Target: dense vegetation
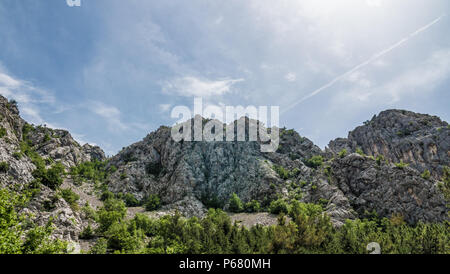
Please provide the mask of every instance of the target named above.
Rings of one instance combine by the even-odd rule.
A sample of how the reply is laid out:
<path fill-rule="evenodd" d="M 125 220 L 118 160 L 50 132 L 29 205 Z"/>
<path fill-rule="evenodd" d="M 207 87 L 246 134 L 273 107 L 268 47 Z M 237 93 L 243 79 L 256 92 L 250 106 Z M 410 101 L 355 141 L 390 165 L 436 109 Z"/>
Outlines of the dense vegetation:
<path fill-rule="evenodd" d="M 123 201 L 112 198 L 106 201 L 104 206 L 94 216 L 99 225 L 95 232 L 98 241 L 91 251 L 93 253 L 164 253 L 168 254 L 179 253 L 187 254 L 218 253 L 258 253 L 272 253 L 276 254 L 295 253 L 367 253 L 367 243 L 376 242 L 380 244 L 383 253 L 450 253 L 450 245 L 449 240 L 450 230 L 448 224 L 426 224 L 420 223 L 414 227 L 406 226 L 401 217 L 396 215 L 389 219 L 380 219 L 376 218 L 360 220 L 348 221 L 340 228 L 334 228 L 328 216 L 324 214 L 320 205 L 299 203 L 295 201 L 288 206 L 288 218 L 282 212 L 279 216 L 277 225 L 265 227 L 257 225 L 249 229 L 232 223 L 230 217 L 220 209 L 210 209 L 206 217 L 201 220 L 195 217 L 187 219 L 177 213 L 172 216 L 165 216 L 160 219 L 151 219 L 142 214 L 137 214 L 132 220 L 125 220 L 126 207 Z"/>
<path fill-rule="evenodd" d="M 37 226 L 27 220 L 27 216 L 22 215 L 17 213 L 17 208 L 24 205 L 27 201 L 27 197 L 16 195 L 5 189 L 0 189 L 0 254 L 20 254 L 24 253 L 29 254 L 46 254 L 65 253 L 67 250 L 67 243 L 57 240 L 50 240 L 49 235 L 50 237 L 52 231 L 51 227 L 51 223 L 49 223 L 44 227 Z"/>

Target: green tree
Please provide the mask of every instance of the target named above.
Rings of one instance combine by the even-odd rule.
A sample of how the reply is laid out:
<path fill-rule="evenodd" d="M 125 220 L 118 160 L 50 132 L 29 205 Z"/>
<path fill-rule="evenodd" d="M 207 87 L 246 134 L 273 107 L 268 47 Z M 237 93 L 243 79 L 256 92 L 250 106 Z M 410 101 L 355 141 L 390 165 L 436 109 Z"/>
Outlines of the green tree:
<path fill-rule="evenodd" d="M 22 195 L 16 195 L 5 189 L 0 189 L 0 254 L 46 254 L 65 253 L 67 250 L 67 245 L 65 242 L 58 240 L 51 240 L 50 237 L 52 231 L 50 222 L 44 227 L 36 226 L 26 231 L 24 229 L 22 225 L 25 221 L 25 216 L 20 215 L 16 212 L 16 208 L 22 207 L 26 201 L 26 198 Z"/>
<path fill-rule="evenodd" d="M 81 197 L 70 189 L 61 189 L 60 192 L 63 199 L 70 205 L 73 210 L 78 210 L 79 208 L 78 202 L 80 198 Z"/>
<path fill-rule="evenodd" d="M 246 212 L 250 213 L 259 212 L 261 210 L 261 206 L 259 202 L 255 200 L 253 200 L 245 204 L 244 209 Z"/>
<path fill-rule="evenodd" d="M 0 172 L 2 173 L 6 173 L 8 172 L 10 167 L 8 163 L 6 162 L 0 162 Z"/>
<path fill-rule="evenodd" d="M 158 195 L 154 194 L 150 194 L 145 200 L 144 204 L 147 211 L 153 211 L 158 210 L 161 206 L 161 201 Z"/>
<path fill-rule="evenodd" d="M 269 209 L 270 213 L 274 214 L 278 214 L 282 213 L 286 214 L 289 212 L 288 205 L 286 201 L 282 199 L 277 199 L 279 200 L 272 201 L 269 207 Z"/>
<path fill-rule="evenodd" d="M 104 202 L 104 206 L 97 212 L 97 221 L 99 224 L 99 232 L 104 232 L 108 230 L 110 226 L 115 223 L 123 221 L 126 215 L 127 210 L 125 205 L 122 200 L 114 199 L 109 199 Z"/>
<path fill-rule="evenodd" d="M 238 213 L 242 212 L 244 209 L 244 208 L 243 204 L 241 200 L 237 195 L 236 193 L 233 193 L 229 201 L 229 209 L 231 212 Z"/>

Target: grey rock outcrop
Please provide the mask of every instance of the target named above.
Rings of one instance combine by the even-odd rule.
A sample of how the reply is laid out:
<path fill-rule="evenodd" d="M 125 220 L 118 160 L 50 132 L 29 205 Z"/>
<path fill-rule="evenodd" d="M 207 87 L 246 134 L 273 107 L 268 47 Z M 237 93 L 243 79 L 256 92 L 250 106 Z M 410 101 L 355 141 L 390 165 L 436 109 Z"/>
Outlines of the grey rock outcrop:
<path fill-rule="evenodd" d="M 374 156 L 381 155 L 393 162 L 398 162 L 402 161 L 421 172 L 429 170 L 435 178 L 440 178 L 444 166 L 448 166 L 450 162 L 450 128 L 448 123 L 435 116 L 426 115 L 403 110 L 387 110 L 374 117 L 363 125 L 350 132 L 347 139 L 339 138 L 329 143 L 329 150 L 335 154 L 339 153 L 342 149 L 346 149 L 349 153 L 354 152 L 359 148 L 366 154 Z"/>
<path fill-rule="evenodd" d="M 0 173 L 0 187 L 21 193 L 29 189 L 30 183 L 35 179 L 31 173 L 37 168 L 23 150 L 23 146 L 29 146 L 44 159 L 50 159 L 46 163 L 60 162 L 68 168 L 87 161 L 98 160 L 105 160 L 104 152 L 98 147 L 88 145 L 80 146 L 66 130 L 55 130 L 41 126 L 34 127 L 26 123 L 20 116 L 16 103 L 0 96 L 0 162 L 6 163 L 5 168 Z M 80 211 L 73 210 L 69 204 L 57 194 L 57 190 L 51 189 L 41 184 L 39 192 L 34 195 L 25 208 L 21 209 L 20 213 L 27 215 L 34 224 L 41 225 L 46 225 L 48 221 L 52 220 L 54 229 L 52 236 L 56 238 L 77 240 L 79 234 L 87 224 L 87 220 Z M 75 187 L 66 177 L 65 182 L 65 188 Z"/>
<path fill-rule="evenodd" d="M 310 141 L 300 136 L 293 130 L 280 129 L 280 146 L 276 152 L 261 153 L 259 141 L 233 142 L 175 142 L 171 137 L 171 128 L 162 127 L 149 135 L 142 141 L 125 148 L 117 155 L 110 159 L 109 164 L 119 168 L 109 179 L 109 189 L 114 192 L 130 193 L 141 200 L 150 194 L 160 195 L 166 209 L 176 208 L 187 215 L 201 216 L 209 206 L 226 207 L 232 193 L 236 193 L 244 202 L 256 200 L 267 206 L 270 201 L 279 197 L 294 198 L 304 202 L 321 203 L 336 225 L 342 225 L 345 220 L 365 216 L 366 212 L 376 211 L 380 217 L 390 217 L 394 214 L 402 214 L 407 222 L 412 223 L 419 221 L 437 222 L 446 219 L 447 210 L 443 196 L 436 187 L 437 182 L 433 179 L 422 179 L 420 165 L 436 170 L 450 162 L 441 151 L 448 150 L 446 123 L 435 117 L 402 111 L 388 111 L 351 133 L 349 139 L 341 139 L 331 142 L 327 153 L 322 151 Z M 368 154 L 382 154 L 386 157 L 412 163 L 412 168 L 406 167 L 402 169 L 393 164 L 378 166 L 374 159 L 354 154 L 341 159 L 335 154 L 344 148 L 351 152 L 361 147 Z M 405 149 L 421 142 L 417 140 L 434 140 L 422 148 L 427 150 L 420 153 L 421 157 L 410 157 L 412 151 Z M 324 167 L 314 169 L 305 165 L 310 158 L 318 155 L 325 157 Z M 301 196 L 290 195 L 289 185 L 301 181 L 306 183 L 301 189 Z M 406 126 L 409 130 L 410 134 L 402 135 L 396 133 Z M 280 166 L 289 178 L 275 171 Z M 436 162 L 432 155 L 439 155 Z M 372 140 L 381 140 L 380 145 Z M 432 152 L 436 146 L 438 153 Z"/>
<path fill-rule="evenodd" d="M 80 146 L 73 138 L 69 132 L 65 130 L 54 129 L 38 126 L 34 130 L 30 131 L 27 137 L 34 149 L 44 158 L 50 158 L 61 163 L 67 167 L 72 167 L 84 162 L 93 161 L 95 160 L 102 161 L 106 159 L 104 152 L 99 147 L 86 144 L 84 146 Z"/>
<path fill-rule="evenodd" d="M 361 217 L 368 213 L 375 211 L 380 217 L 389 217 L 395 214 L 401 214 L 406 222 L 414 224 L 420 220 L 426 222 L 439 222 L 446 219 L 448 210 L 443 195 L 439 191 L 437 187 L 437 181 L 432 179 L 428 180 L 422 178 L 417 170 L 409 167 L 398 167 L 392 163 L 378 162 L 373 159 L 355 153 L 341 159 L 337 159 L 331 164 L 333 178 L 335 183 L 348 199 L 351 205 Z"/>

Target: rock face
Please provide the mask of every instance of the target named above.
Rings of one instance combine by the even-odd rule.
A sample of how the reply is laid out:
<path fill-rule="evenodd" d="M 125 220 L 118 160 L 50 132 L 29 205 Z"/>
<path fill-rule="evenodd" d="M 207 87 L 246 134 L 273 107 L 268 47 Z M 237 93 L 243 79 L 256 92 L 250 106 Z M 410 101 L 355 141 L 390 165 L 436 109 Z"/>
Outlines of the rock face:
<path fill-rule="evenodd" d="M 394 214 L 400 214 L 411 224 L 420 220 L 434 222 L 445 220 L 447 211 L 443 196 L 436 187 L 437 181 L 432 178 L 425 179 L 421 177 L 421 165 L 437 172 L 449 162 L 442 151 L 448 151 L 448 131 L 447 124 L 434 117 L 401 111 L 388 111 L 382 113 L 366 126 L 360 127 L 350 134 L 349 139 L 340 139 L 330 143 L 331 153 L 323 152 L 309 140 L 301 137 L 293 130 L 280 129 L 280 145 L 278 151 L 271 153 L 261 153 L 259 142 L 175 142 L 170 136 L 171 128 L 162 127 L 139 142 L 126 148 L 110 160 L 110 164 L 119 168 L 110 178 L 109 185 L 110 191 L 129 193 L 140 199 L 150 194 L 159 194 L 167 208 L 176 208 L 187 215 L 202 215 L 208 206 L 226 207 L 232 193 L 236 193 L 244 202 L 258 200 L 264 206 L 279 197 L 322 204 L 336 225 L 342 224 L 345 220 L 364 216 L 368 212 L 376 211 L 380 217 L 390 217 Z M 379 163 L 372 157 L 352 154 L 341 159 L 335 154 L 344 148 L 351 152 L 361 148 L 370 155 L 382 154 L 388 159 L 397 159 L 412 163 L 410 167 L 399 168 L 394 164 Z M 319 155 L 325 157 L 325 163 L 320 167 L 307 167 L 309 158 Z M 396 134 L 406 126 L 423 124 L 427 127 L 408 128 L 412 132 L 405 135 Z M 414 146 L 424 141 L 421 154 Z M 292 185 L 297 185 L 297 195 L 293 194 Z M 281 167 L 285 174 L 275 171 Z M 412 153 L 417 156 L 407 158 Z"/>
<path fill-rule="evenodd" d="M 202 216 L 208 207 L 219 207 L 227 209 L 230 196 L 235 192 L 244 203 L 257 199 L 266 208 L 274 199 L 283 198 L 321 204 L 337 227 L 347 219 L 364 217 L 366 213 L 376 211 L 380 217 L 390 217 L 394 214 L 401 214 L 407 222 L 413 224 L 419 221 L 436 222 L 448 219 L 448 211 L 444 197 L 436 185 L 444 167 L 449 165 L 449 153 L 450 133 L 448 124 L 437 117 L 398 110 L 390 110 L 381 113 L 350 133 L 347 139 L 337 139 L 331 142 L 325 152 L 293 130 L 280 129 L 279 147 L 276 152 L 265 153 L 261 151 L 262 142 L 259 135 L 256 141 L 208 142 L 173 141 L 170 127 L 162 127 L 146 136 L 143 140 L 127 147 L 108 160 L 108 170 L 114 170 L 105 183 L 111 192 L 132 194 L 141 201 L 151 194 L 159 195 L 164 205 L 163 210 L 168 211 L 176 209 L 188 216 Z M 80 146 L 67 131 L 31 126 L 21 119 L 16 105 L 0 96 L 0 162 L 8 163 L 8 167 L 0 171 L 0 186 L 22 191 L 33 179 L 32 172 L 36 168 L 30 159 L 21 152 L 24 142 L 50 163 L 61 162 L 67 169 L 83 162 L 106 159 L 101 148 L 88 145 Z M 54 216 L 56 229 L 55 236 L 76 240 L 81 230 L 88 225 L 82 213 L 73 209 L 50 188 L 43 186 L 40 192 L 23 212 L 35 215 L 35 223 L 43 224 Z M 82 201 L 99 201 L 90 194 L 91 190 L 79 188 L 73 184 L 70 178 L 66 178 L 63 187 L 73 189 L 82 197 Z M 431 171 L 431 177 L 420 175 L 426 169 Z M 347 149 L 348 155 L 338 155 L 342 149 Z M 396 164 L 401 161 L 409 163 L 409 167 Z M 375 160 L 381 154 L 387 161 Z M 366 155 L 351 153 L 357 151 Z M 250 120 L 243 118 L 248 125 Z M 250 135 L 246 130 L 245 137 Z"/>
<path fill-rule="evenodd" d="M 442 195 L 435 186 L 437 182 L 424 179 L 417 170 L 409 167 L 398 167 L 392 163 L 388 164 L 383 161 L 379 162 L 369 157 L 362 156 L 358 154 L 352 154 L 344 158 L 338 159 L 332 163 L 332 175 L 338 187 L 348 199 L 351 205 L 361 217 L 367 212 L 375 212 L 381 216 L 391 216 L 394 214 L 401 214 L 406 222 L 414 224 L 420 220 L 430 222 L 436 222 L 445 220 L 447 212 L 446 204 L 442 197 Z"/>
<path fill-rule="evenodd" d="M 32 147 L 44 158 L 50 158 L 61 163 L 67 167 L 71 167 L 81 163 L 96 160 L 101 161 L 106 159 L 104 152 L 99 147 L 86 144 L 84 146 L 80 146 L 72 137 L 68 131 L 64 130 L 56 130 L 45 127 L 38 126 L 28 134 L 28 139 L 31 143 Z"/>
<path fill-rule="evenodd" d="M 23 151 L 22 145 L 28 146 L 39 154 L 49 164 L 53 162 L 61 162 L 65 167 L 69 168 L 86 161 L 99 160 L 105 160 L 104 152 L 99 148 L 88 145 L 80 146 L 67 131 L 50 129 L 42 126 L 35 127 L 28 124 L 19 116 L 19 111 L 15 103 L 9 101 L 0 95 L 0 163 L 7 163 L 7 167 L 0 171 L 0 187 L 5 187 L 23 193 L 34 179 L 32 173 L 36 168 L 29 157 Z M 87 224 L 86 219 L 80 211 L 73 210 L 68 203 L 57 195 L 57 191 L 51 189 L 42 184 L 40 191 L 32 198 L 27 206 L 20 212 L 32 216 L 33 224 L 44 225 L 52 218 L 55 231 L 52 236 L 67 240 L 76 240 L 79 234 Z M 75 187 L 67 177 L 64 183 L 65 188 Z"/>
<path fill-rule="evenodd" d="M 343 148 L 350 152 L 354 152 L 359 148 L 366 154 L 374 156 L 381 155 L 393 162 L 398 162 L 402 161 L 421 172 L 429 170 L 434 178 L 438 178 L 442 175 L 443 167 L 449 165 L 450 161 L 450 128 L 447 122 L 442 121 L 438 117 L 401 110 L 388 110 L 382 112 L 363 125 L 350 132 L 347 139 L 340 138 L 330 142 L 329 147 L 332 153 L 339 153 Z"/>

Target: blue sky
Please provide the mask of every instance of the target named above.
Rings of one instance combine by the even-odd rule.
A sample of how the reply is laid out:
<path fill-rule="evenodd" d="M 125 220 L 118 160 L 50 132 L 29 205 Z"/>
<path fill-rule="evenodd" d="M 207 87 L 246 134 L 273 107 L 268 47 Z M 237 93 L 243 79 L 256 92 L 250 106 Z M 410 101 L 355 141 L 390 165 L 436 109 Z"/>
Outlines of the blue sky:
<path fill-rule="evenodd" d="M 161 125 L 171 125 L 176 121 L 170 118 L 170 111 L 174 105 L 192 106 L 194 95 L 202 95 L 206 105 L 279 105 L 281 110 L 280 125 L 295 129 L 323 148 L 331 139 L 347 136 L 348 131 L 385 109 L 399 108 L 436 115 L 449 122 L 450 46 L 450 3 L 446 0 L 321 0 L 289 1 L 251 0 L 203 1 L 81 0 L 81 7 L 68 7 L 65 0 L 1 0 L 0 5 L 0 94 L 18 100 L 23 118 L 33 123 L 68 129 L 77 140 L 99 145 L 110 155 L 138 140 Z"/>

